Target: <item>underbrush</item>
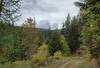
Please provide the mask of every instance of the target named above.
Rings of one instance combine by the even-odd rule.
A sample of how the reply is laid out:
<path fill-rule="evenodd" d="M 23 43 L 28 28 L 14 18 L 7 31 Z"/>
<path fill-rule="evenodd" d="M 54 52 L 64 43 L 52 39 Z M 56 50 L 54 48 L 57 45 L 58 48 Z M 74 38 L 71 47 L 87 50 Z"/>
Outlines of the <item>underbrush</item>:
<path fill-rule="evenodd" d="M 77 68 L 99 68 L 97 65 L 95 60 L 89 61 L 91 60 L 87 60 L 87 58 L 77 57 L 65 57 L 61 59 L 58 60 L 58 54 L 57 56 L 57 60 L 55 56 L 55 58 L 53 57 L 49 57 L 48 60 L 48 64 L 42 65 L 38 65 L 40 64 L 40 59 L 42 58 L 36 60 L 38 62 L 34 62 L 34 64 L 31 60 L 29 61 L 30 60 L 26 61 L 17 61 L 12 63 L 8 62 L 3 64 L 0 64 L 0 68 L 59 68 L 59 67 L 64 65 L 65 63 L 66 65 L 66 67 L 64 68 L 68 67 L 66 68 L 74 68 L 72 67 Z M 46 62 L 41 62 L 41 63 L 45 63 Z M 34 58 L 36 59 L 36 57 Z M 43 61 L 42 59 L 41 61 Z M 67 63 L 69 64 L 66 64 Z"/>
<path fill-rule="evenodd" d="M 10 63 L 8 62 L 4 64 L 0 64 L 0 68 L 32 68 L 31 62 L 29 61 L 15 61 L 17 62 Z"/>

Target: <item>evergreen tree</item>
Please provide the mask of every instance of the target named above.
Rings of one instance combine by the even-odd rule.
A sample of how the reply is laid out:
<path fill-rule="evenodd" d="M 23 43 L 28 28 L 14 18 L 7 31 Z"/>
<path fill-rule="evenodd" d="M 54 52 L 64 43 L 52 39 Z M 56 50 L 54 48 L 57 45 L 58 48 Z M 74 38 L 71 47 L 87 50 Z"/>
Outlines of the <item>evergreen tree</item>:
<path fill-rule="evenodd" d="M 51 37 L 49 41 L 49 51 L 50 55 L 54 55 L 55 52 L 60 51 L 64 54 L 67 55 L 69 54 L 69 48 L 65 40 L 64 36 L 62 36 L 58 30 L 54 30 L 51 35 Z"/>
<path fill-rule="evenodd" d="M 79 19 L 75 17 L 71 20 L 70 17 L 69 13 L 67 17 L 67 18 L 64 24 L 64 27 L 62 29 L 62 31 L 61 31 L 64 36 L 65 36 L 66 40 L 67 41 L 72 54 L 74 54 L 79 47 L 80 45 L 80 39 L 79 41 L 80 35 L 80 26 Z"/>
<path fill-rule="evenodd" d="M 39 39 L 38 34 L 36 28 L 36 23 L 35 18 L 33 22 L 33 19 L 29 18 L 25 23 L 23 26 L 22 31 L 22 44 L 21 44 L 24 50 L 25 54 L 26 55 L 22 58 L 30 59 L 33 54 L 36 53 L 36 48 L 37 50 L 39 40 L 37 39 Z"/>
<path fill-rule="evenodd" d="M 0 25 L 0 49 L 1 53 L 0 57 L 4 58 L 5 59 L 7 60 L 5 61 L 9 61 L 13 62 L 13 61 L 21 59 L 22 53 L 20 45 L 20 28 L 18 27 L 16 27 L 9 23 L 5 23 L 1 22 Z M 3 61 L 2 60 L 2 62 L 3 62 Z"/>
<path fill-rule="evenodd" d="M 4 56 L 2 57 L 7 59 L 7 61 L 14 61 L 18 59 L 19 59 L 20 55 L 17 53 L 20 52 L 21 53 L 20 49 L 20 45 L 18 44 L 20 44 L 19 39 L 19 29 L 15 29 L 17 28 L 11 24 L 14 24 L 15 20 L 19 15 L 20 3 L 21 0 L 0 0 L 0 47 L 2 48 L 0 48 L 2 52 L 2 55 L 0 56 Z"/>
<path fill-rule="evenodd" d="M 100 27 L 100 22 L 99 24 L 100 20 L 100 0 L 84 0 L 84 4 L 83 2 L 84 6 L 80 5 L 82 6 L 79 5 L 81 10 L 80 9 L 80 14 L 83 19 L 83 20 L 85 23 L 84 28 L 83 26 L 82 33 L 81 32 L 83 40 L 83 45 L 89 46 L 88 47 L 90 51 L 91 56 L 92 58 L 96 58 L 98 61 L 98 59 L 100 56 L 100 44 L 99 46 L 100 42 L 100 29 L 99 31 Z"/>

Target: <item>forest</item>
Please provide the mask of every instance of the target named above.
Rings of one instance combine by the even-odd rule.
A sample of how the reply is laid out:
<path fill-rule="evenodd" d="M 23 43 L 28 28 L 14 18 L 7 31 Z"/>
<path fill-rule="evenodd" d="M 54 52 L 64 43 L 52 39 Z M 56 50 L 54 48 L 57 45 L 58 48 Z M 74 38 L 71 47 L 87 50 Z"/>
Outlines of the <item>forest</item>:
<path fill-rule="evenodd" d="M 38 28 L 36 27 L 37 21 L 35 18 L 27 17 L 26 21 L 20 26 L 18 26 L 15 24 L 18 19 L 21 15 L 20 7 L 22 4 L 21 0 L 0 0 L 0 68 L 100 68 L 100 0 L 82 0 L 74 2 L 74 5 L 79 8 L 79 12 L 77 16 L 74 16 L 72 17 L 69 12 L 69 14 L 67 14 L 66 19 L 63 24 L 62 27 L 62 28 L 55 27 L 55 29 L 53 29 L 50 27 L 47 29 Z"/>

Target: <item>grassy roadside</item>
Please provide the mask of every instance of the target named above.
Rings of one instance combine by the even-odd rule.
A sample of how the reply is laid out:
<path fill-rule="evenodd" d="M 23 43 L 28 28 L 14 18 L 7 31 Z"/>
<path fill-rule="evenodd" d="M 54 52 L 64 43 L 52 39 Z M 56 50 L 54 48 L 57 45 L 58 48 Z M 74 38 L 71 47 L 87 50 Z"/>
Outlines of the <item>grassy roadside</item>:
<path fill-rule="evenodd" d="M 5 65 L 0 64 L 0 68 L 100 68 L 96 66 L 98 65 L 95 64 L 95 60 L 94 60 L 90 62 L 88 58 L 84 57 L 66 57 L 60 60 L 58 60 L 54 62 L 54 61 L 51 63 L 47 65 L 35 67 L 33 67 L 31 66 L 34 65 L 32 66 L 36 65 L 31 63 L 30 61 L 17 61 L 11 64 L 9 63 L 3 64 Z"/>

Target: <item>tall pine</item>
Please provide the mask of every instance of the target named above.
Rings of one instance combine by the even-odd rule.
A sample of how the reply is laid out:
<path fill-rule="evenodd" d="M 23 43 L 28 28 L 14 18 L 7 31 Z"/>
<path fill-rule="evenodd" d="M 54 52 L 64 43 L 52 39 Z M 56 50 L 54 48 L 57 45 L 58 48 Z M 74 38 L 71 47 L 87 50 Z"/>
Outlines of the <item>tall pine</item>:
<path fill-rule="evenodd" d="M 79 22 L 79 19 L 75 17 L 71 18 L 73 19 L 71 20 L 69 13 L 67 17 L 67 18 L 63 26 L 62 31 L 61 31 L 63 35 L 64 35 L 66 40 L 68 43 L 68 45 L 72 54 L 76 53 L 76 52 L 80 45 L 79 36 L 80 38 L 80 29 L 79 24 L 80 26 Z"/>

